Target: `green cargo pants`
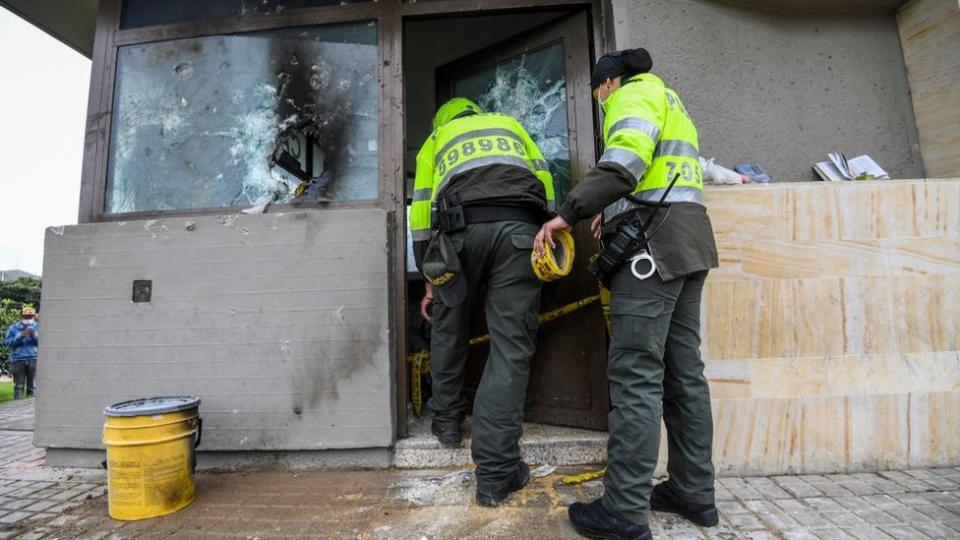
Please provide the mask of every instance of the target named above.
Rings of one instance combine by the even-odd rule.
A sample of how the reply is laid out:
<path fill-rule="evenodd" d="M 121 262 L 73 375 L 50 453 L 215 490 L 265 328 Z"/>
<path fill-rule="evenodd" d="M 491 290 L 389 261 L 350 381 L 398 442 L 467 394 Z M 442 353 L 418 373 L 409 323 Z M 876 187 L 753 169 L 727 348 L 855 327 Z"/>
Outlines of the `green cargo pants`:
<path fill-rule="evenodd" d="M 711 505 L 714 501 L 714 471 L 712 463 L 713 425 L 709 390 L 699 350 L 700 304 L 707 271 L 698 272 L 664 283 L 657 274 L 641 282 L 625 266 L 613 277 L 611 306 L 612 332 L 608 366 L 611 405 L 607 465 L 604 483 L 603 505 L 611 513 L 638 524 L 647 524 L 652 479 L 658 456 L 661 416 L 666 426 L 668 439 L 668 470 L 670 486 L 688 502 Z"/>
<path fill-rule="evenodd" d="M 479 488 L 485 491 L 497 490 L 507 484 L 517 469 L 520 460 L 519 441 L 522 431 L 523 412 L 530 362 L 536 349 L 541 284 L 533 272 L 530 260 L 533 239 L 539 228 L 534 224 L 512 221 L 468 225 L 466 230 L 451 235 L 467 279 L 469 290 L 468 300 L 455 307 L 444 305 L 438 295 L 434 299 L 431 344 L 431 373 L 433 394 L 428 404 L 436 423 L 442 426 L 457 426 L 466 412 L 467 402 L 463 389 L 469 336 L 469 318 L 473 302 L 477 301 L 482 287 L 486 286 L 485 317 L 491 338 L 489 354 L 474 401 L 472 439 L 472 452 Z"/>

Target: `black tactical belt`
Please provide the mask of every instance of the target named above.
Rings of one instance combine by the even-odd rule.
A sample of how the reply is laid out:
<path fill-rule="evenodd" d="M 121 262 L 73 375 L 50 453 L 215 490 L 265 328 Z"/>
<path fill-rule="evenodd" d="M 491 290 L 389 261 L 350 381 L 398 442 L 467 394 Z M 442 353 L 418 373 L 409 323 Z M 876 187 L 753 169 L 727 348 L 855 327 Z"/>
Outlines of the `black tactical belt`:
<path fill-rule="evenodd" d="M 520 206 L 485 205 L 480 204 L 467 206 L 460 204 L 453 204 L 447 198 L 439 199 L 434 215 L 438 231 L 445 233 L 451 233 L 463 230 L 468 224 L 487 223 L 503 221 L 518 221 L 541 225 L 544 221 L 544 212 L 530 205 Z"/>
<path fill-rule="evenodd" d="M 528 207 L 488 206 L 464 206 L 463 211 L 466 224 L 485 223 L 504 221 L 518 221 L 530 223 L 541 226 L 543 222 L 542 213 Z"/>

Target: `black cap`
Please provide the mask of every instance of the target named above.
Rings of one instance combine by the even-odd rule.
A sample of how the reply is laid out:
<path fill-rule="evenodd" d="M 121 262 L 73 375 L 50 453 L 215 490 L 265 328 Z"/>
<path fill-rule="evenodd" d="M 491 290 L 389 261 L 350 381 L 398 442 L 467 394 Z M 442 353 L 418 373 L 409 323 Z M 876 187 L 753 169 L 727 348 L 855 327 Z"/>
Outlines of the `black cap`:
<path fill-rule="evenodd" d="M 449 236 L 445 234 L 434 234 L 426 250 L 423 261 L 423 273 L 425 277 L 433 286 L 435 291 L 440 297 L 444 304 L 452 307 L 460 305 L 466 298 L 468 294 L 468 289 L 465 276 L 464 278 L 457 252 Z"/>
<path fill-rule="evenodd" d="M 595 90 L 606 80 L 617 77 L 629 78 L 637 74 L 649 72 L 652 68 L 652 59 L 648 51 L 642 48 L 636 48 L 612 52 L 604 55 L 597 60 L 591 76 L 591 88 Z"/>

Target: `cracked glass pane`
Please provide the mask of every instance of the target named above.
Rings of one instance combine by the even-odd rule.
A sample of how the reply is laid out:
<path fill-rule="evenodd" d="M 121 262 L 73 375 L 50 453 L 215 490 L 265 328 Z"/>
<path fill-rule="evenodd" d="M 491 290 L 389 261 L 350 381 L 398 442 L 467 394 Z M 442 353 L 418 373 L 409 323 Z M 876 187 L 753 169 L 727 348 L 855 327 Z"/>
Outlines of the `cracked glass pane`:
<path fill-rule="evenodd" d="M 486 69 L 471 74 L 454 81 L 454 95 L 466 97 L 474 100 L 486 110 L 504 113 L 513 116 L 525 127 L 544 155 L 554 179 L 558 207 L 562 204 L 571 187 L 569 138 L 567 116 L 564 55 L 562 42 L 557 41 L 537 50 L 510 58 Z"/>
<path fill-rule="evenodd" d="M 194 21 L 243 16 L 264 15 L 302 8 L 334 6 L 369 2 L 374 0 L 201 0 L 123 0 L 121 14 L 120 29 L 126 29 L 157 25 L 182 23 Z"/>
<path fill-rule="evenodd" d="M 105 212 L 109 213 L 253 206 L 280 203 L 368 200 L 378 197 L 378 53 L 376 24 L 368 22 L 178 40 L 121 47 L 118 56 Z"/>

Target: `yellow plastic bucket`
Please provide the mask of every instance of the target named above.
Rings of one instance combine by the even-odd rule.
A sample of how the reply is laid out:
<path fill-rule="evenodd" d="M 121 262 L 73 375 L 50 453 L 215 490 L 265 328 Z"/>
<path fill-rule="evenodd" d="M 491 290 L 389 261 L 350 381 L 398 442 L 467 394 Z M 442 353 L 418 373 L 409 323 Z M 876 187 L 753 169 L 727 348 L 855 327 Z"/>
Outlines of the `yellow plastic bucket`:
<path fill-rule="evenodd" d="M 193 476 L 196 463 L 196 448 L 201 443 L 202 421 L 198 415 L 200 398 L 178 396 L 148 398 L 122 402 L 103 409 L 106 419 L 103 430 L 103 442 L 107 450 L 107 469 L 109 516 L 118 520 L 139 520 L 165 515 L 186 507 L 194 499 L 195 485 Z"/>

